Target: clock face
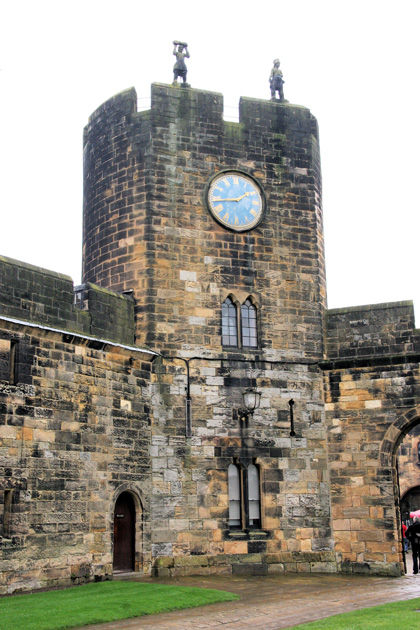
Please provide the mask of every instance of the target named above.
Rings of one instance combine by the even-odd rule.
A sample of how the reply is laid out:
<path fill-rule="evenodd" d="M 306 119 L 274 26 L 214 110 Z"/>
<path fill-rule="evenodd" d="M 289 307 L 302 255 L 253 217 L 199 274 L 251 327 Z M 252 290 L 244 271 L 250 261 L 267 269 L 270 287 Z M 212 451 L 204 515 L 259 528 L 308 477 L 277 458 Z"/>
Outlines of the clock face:
<path fill-rule="evenodd" d="M 241 232 L 249 230 L 257 226 L 262 219 L 265 205 L 264 195 L 260 187 L 251 177 L 236 171 L 227 171 L 219 174 L 211 181 L 207 195 L 207 201 L 210 211 L 219 223 L 232 230 Z"/>

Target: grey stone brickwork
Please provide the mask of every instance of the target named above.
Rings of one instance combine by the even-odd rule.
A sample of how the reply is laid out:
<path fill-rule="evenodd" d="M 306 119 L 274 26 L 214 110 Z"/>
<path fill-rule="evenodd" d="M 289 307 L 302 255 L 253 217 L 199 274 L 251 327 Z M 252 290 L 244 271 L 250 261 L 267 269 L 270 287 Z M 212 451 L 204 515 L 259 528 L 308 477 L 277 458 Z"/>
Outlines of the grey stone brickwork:
<path fill-rule="evenodd" d="M 134 90 L 121 93 L 102 106 L 92 117 L 85 131 L 84 280 L 118 291 L 134 289 L 137 308 L 139 342 L 175 354 L 182 350 L 206 348 L 220 355 L 220 297 L 222 291 L 252 294 L 258 299 L 264 298 L 264 307 L 261 311 L 260 346 L 272 360 L 287 357 L 319 357 L 322 353 L 322 318 L 325 296 L 320 164 L 316 121 L 306 108 L 276 104 L 252 99 L 240 99 L 240 124 L 223 122 L 223 100 L 220 94 L 153 84 L 151 112 L 136 113 L 136 96 Z M 263 185 L 268 201 L 265 220 L 256 230 L 241 234 L 229 232 L 216 223 L 205 207 L 204 196 L 207 183 L 216 172 L 225 168 L 239 169 L 252 175 Z"/>
<path fill-rule="evenodd" d="M 105 578 L 112 575 L 112 530 L 115 495 L 128 484 L 133 492 L 137 492 L 144 519 L 138 529 L 136 570 L 150 570 L 151 559 L 150 532 L 147 519 L 150 491 L 150 430 L 147 402 L 150 397 L 150 362 L 154 355 L 134 345 L 134 305 L 131 299 L 91 285 L 83 287 L 83 302 L 73 306 L 73 283 L 65 276 L 2 257 L 0 261 L 1 294 L 0 307 L 0 506 L 0 593 Z M 8 493 L 11 500 L 8 528 L 5 532 L 5 498 Z M 10 373 L 11 344 L 16 344 L 14 378 Z"/>
<path fill-rule="evenodd" d="M 0 257 L 0 315 L 7 318 L 32 322 L 46 327 L 62 329 L 71 332 L 129 345 L 133 345 L 135 337 L 134 318 L 134 302 L 130 296 L 121 295 L 89 283 L 74 289 L 73 282 L 70 277 L 5 257 Z"/>
<path fill-rule="evenodd" d="M 328 310 L 326 317 L 326 351 L 329 359 L 350 358 L 360 359 L 367 356 L 370 360 L 379 360 L 384 356 L 400 355 L 406 353 L 416 353 L 420 352 L 419 337 L 415 330 L 414 311 L 412 301 L 401 302 L 362 306 L 343 309 Z"/>
<path fill-rule="evenodd" d="M 322 400 L 322 372 L 313 364 L 322 357 L 325 292 L 320 170 L 317 125 L 309 109 L 241 98 L 239 124 L 223 121 L 223 99 L 220 94 L 153 84 L 151 112 L 137 114 L 135 91 L 124 92 L 103 105 L 91 118 L 85 132 L 84 279 L 118 291 L 133 289 L 136 305 L 138 339 L 167 357 L 155 364 L 152 393 L 152 481 L 154 492 L 151 504 L 153 573 L 177 575 L 193 571 L 263 572 L 290 570 L 337 570 L 331 537 L 325 427 Z M 249 233 L 233 233 L 216 224 L 205 206 L 206 185 L 216 172 L 230 168 L 245 172 L 258 179 L 267 197 L 267 212 L 261 225 Z M 232 532 L 228 524 L 228 466 L 235 461 L 245 467 L 255 461 L 260 469 L 262 497 L 262 522 L 259 531 Z M 250 295 L 259 308 L 258 349 L 228 348 L 221 345 L 221 304 L 228 294 L 240 304 Z M 261 406 L 247 425 L 239 420 L 238 408 L 243 406 L 241 392 L 253 383 L 262 393 Z M 186 389 L 191 393 L 192 437 L 185 439 Z M 289 399 L 296 400 L 297 438 L 290 438 Z M 189 383 L 185 362 L 189 360 Z"/>

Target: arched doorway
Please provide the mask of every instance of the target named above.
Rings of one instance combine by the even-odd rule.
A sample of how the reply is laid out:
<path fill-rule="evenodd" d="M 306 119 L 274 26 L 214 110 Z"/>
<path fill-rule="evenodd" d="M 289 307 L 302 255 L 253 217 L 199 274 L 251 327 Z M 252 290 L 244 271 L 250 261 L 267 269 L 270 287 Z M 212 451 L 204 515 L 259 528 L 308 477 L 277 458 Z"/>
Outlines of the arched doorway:
<path fill-rule="evenodd" d="M 123 492 L 117 499 L 114 512 L 114 544 L 113 565 L 114 571 L 133 571 L 135 566 L 135 533 L 136 513 L 134 499 L 130 492 Z"/>

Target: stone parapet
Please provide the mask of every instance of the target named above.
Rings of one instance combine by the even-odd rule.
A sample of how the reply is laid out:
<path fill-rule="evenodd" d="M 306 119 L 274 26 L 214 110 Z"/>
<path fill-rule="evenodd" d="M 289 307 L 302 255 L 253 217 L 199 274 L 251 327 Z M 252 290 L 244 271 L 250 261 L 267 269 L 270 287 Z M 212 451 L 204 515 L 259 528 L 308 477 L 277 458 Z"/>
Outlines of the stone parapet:
<path fill-rule="evenodd" d="M 75 289 L 71 277 L 8 258 L 0 256 L 0 316 L 20 322 L 31 322 L 47 328 L 53 328 L 125 344 L 134 344 L 134 300 L 129 296 L 121 295 L 89 283 Z"/>
<path fill-rule="evenodd" d="M 399 302 L 360 306 L 328 310 L 325 315 L 326 321 L 325 331 L 326 339 L 326 354 L 327 360 L 339 358 L 361 358 L 380 359 L 387 355 L 420 353 L 420 336 L 415 329 L 414 310 L 412 301 Z"/>

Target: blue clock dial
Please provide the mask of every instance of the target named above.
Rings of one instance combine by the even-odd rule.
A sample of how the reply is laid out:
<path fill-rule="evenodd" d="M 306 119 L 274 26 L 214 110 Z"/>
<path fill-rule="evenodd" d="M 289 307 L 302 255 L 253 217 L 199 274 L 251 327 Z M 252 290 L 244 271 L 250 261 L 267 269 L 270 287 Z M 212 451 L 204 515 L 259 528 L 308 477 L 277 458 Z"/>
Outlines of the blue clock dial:
<path fill-rule="evenodd" d="M 221 173 L 214 178 L 210 185 L 207 198 L 209 209 L 219 223 L 228 228 L 235 231 L 246 231 L 255 227 L 262 219 L 264 208 L 264 201 L 262 191 L 256 182 L 250 177 L 242 173 L 233 171 Z"/>

